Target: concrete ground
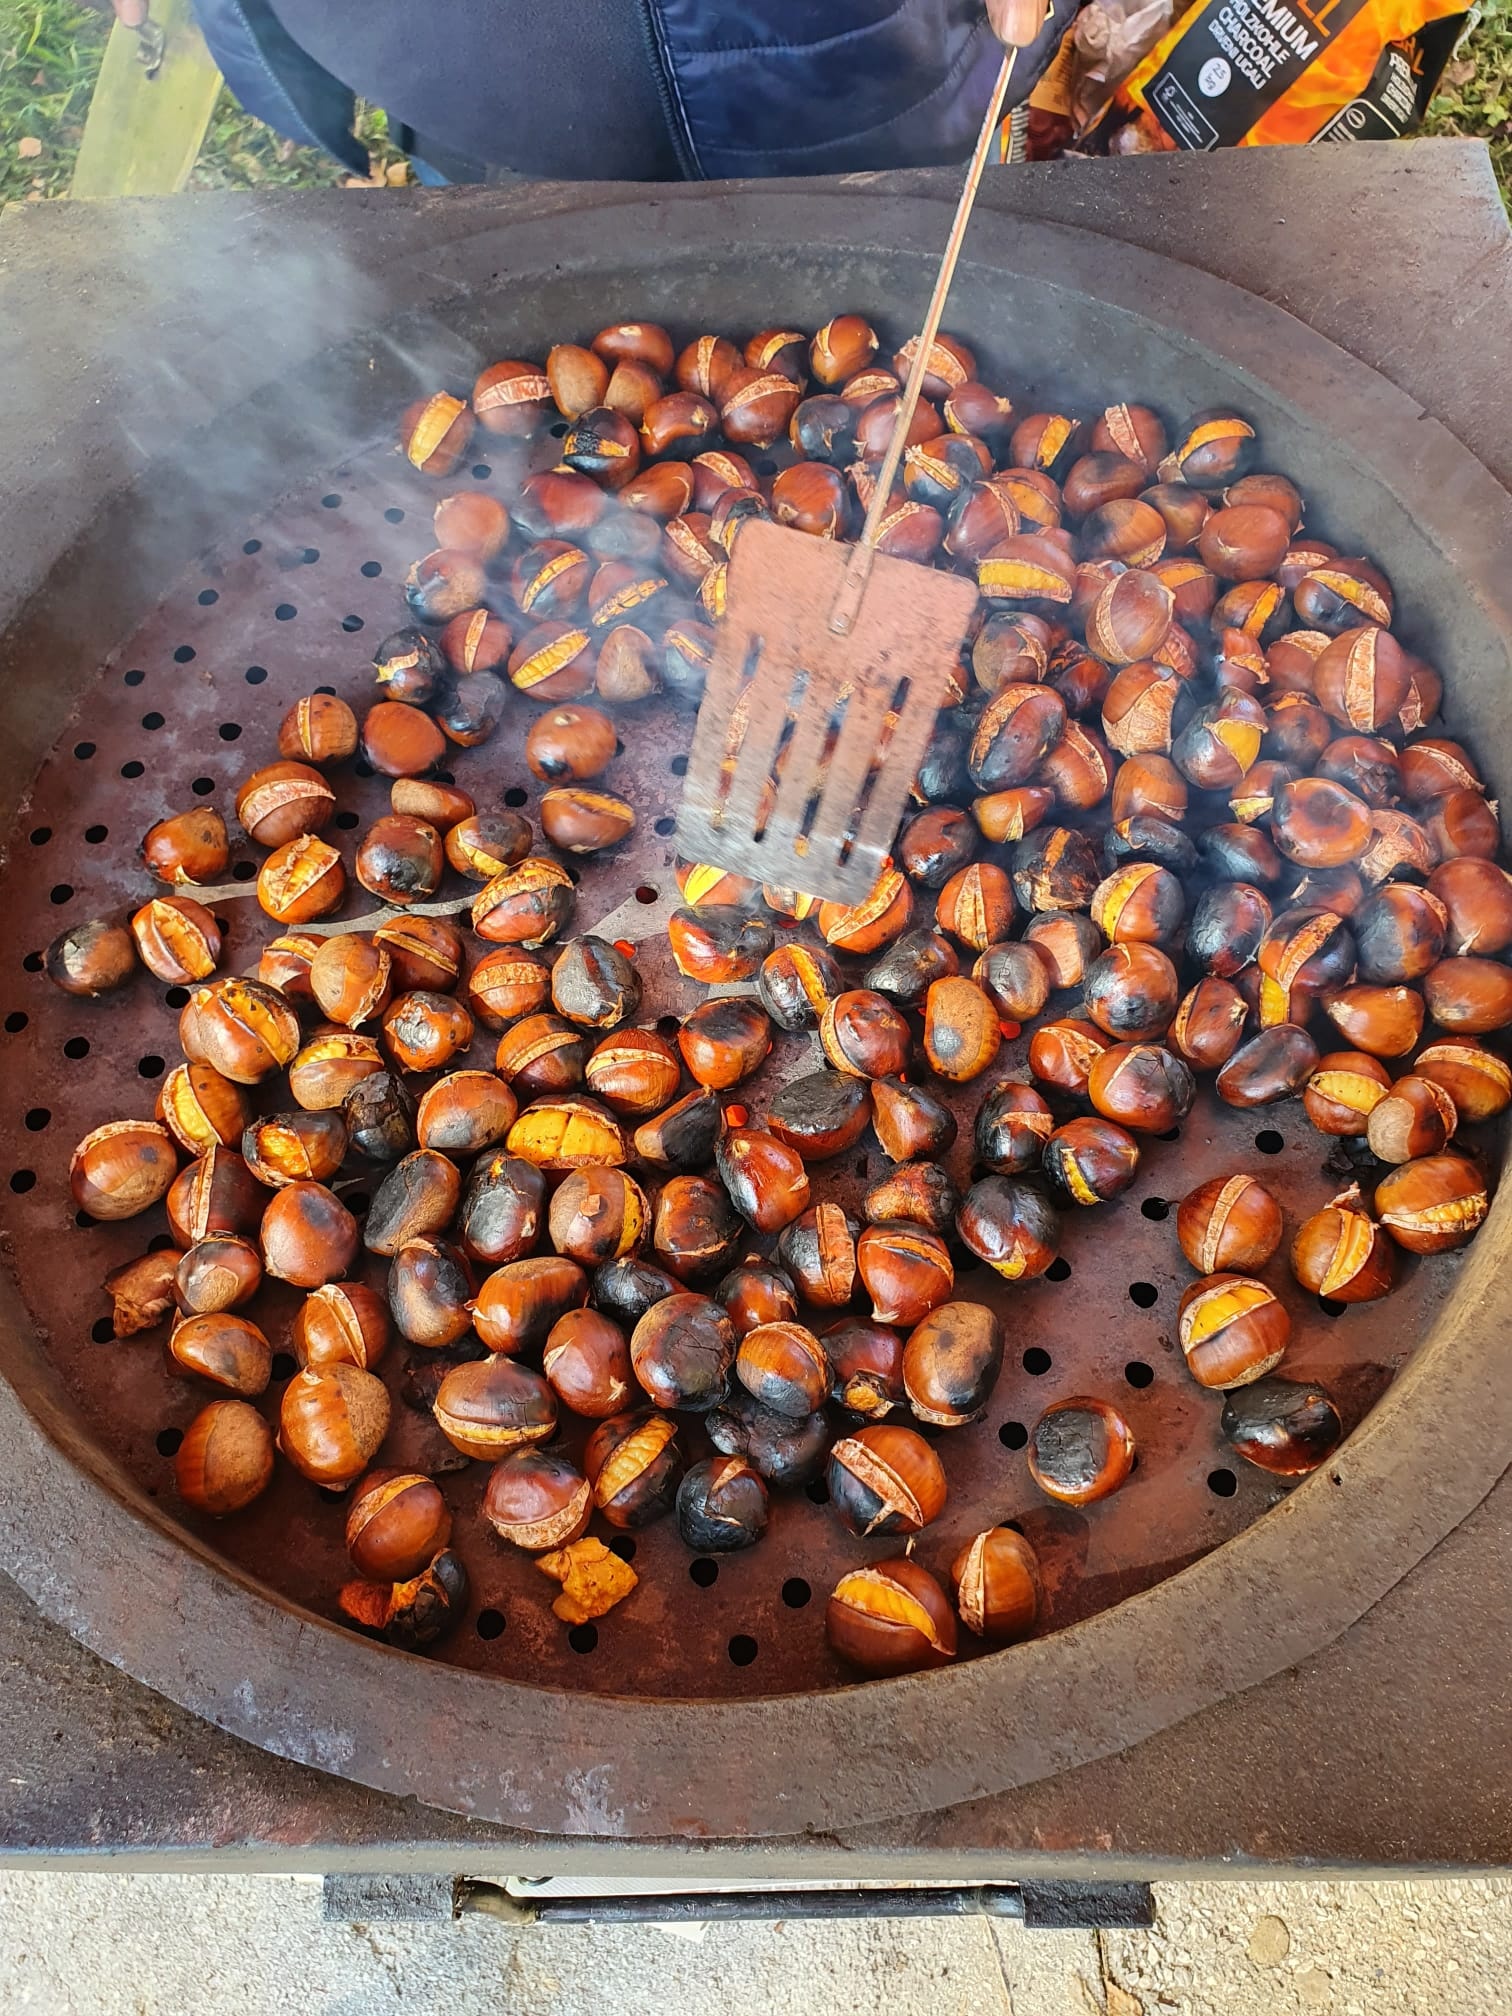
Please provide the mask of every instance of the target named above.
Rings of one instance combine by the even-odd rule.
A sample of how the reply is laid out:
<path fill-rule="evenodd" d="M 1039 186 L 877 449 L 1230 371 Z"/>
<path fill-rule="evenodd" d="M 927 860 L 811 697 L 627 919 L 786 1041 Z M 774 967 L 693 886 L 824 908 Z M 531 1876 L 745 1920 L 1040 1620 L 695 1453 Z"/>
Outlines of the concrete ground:
<path fill-rule="evenodd" d="M 985 1920 L 618 1930 L 519 1930 L 479 1916 L 439 1925 L 327 1925 L 318 1880 L 294 1877 L 0 1874 L 0 2011 L 79 2016 L 378 2016 L 403 2010 L 421 2016 L 699 2016 L 725 2009 L 747 2016 L 1093 2016 L 1502 2016 L 1512 1944 L 1512 1879 L 1339 1885 L 1226 1883 L 1157 1885 L 1159 1924 L 1149 1933 L 1041 1933 Z"/>

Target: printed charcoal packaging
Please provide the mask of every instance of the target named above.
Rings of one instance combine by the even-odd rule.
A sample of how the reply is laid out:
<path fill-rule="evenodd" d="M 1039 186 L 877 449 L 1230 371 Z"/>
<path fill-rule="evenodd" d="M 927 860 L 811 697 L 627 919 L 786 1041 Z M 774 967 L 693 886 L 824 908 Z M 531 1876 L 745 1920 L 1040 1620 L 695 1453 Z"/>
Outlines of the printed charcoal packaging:
<path fill-rule="evenodd" d="M 1143 56 L 1081 139 L 1080 145 L 1117 152 L 1166 151 L 1400 137 L 1418 124 L 1468 19 L 1462 0 L 1197 0 Z"/>

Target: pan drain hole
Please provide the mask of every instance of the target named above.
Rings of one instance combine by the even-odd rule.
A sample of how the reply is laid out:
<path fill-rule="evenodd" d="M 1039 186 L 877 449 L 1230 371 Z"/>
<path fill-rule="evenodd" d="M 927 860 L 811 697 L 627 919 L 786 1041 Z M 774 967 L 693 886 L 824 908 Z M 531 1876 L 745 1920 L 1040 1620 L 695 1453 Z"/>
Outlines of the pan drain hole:
<path fill-rule="evenodd" d="M 688 766 L 688 757 L 683 754 L 678 754 L 671 759 L 669 766 L 672 774 L 681 777 L 686 774 Z"/>
<path fill-rule="evenodd" d="M 91 1047 L 88 1039 L 83 1037 L 74 1037 L 67 1040 L 63 1046 L 63 1053 L 65 1057 L 76 1061 L 88 1055 Z"/>
<path fill-rule="evenodd" d="M 150 1254 L 171 1249 L 174 1245 L 174 1239 L 167 1233 L 161 1233 L 153 1236 L 149 1241 L 147 1250 Z"/>
<path fill-rule="evenodd" d="M 140 1076 L 147 1080 L 161 1076 L 165 1068 L 165 1058 L 155 1054 L 146 1054 L 139 1059 L 137 1068 Z"/>
<path fill-rule="evenodd" d="M 323 508 L 334 510 L 340 508 L 343 500 L 341 494 L 332 492 L 322 497 L 321 502 Z"/>
<path fill-rule="evenodd" d="M 632 1563 L 636 1555 L 636 1543 L 633 1537 L 627 1534 L 620 1534 L 613 1537 L 609 1542 L 610 1551 L 627 1564 Z"/>
<path fill-rule="evenodd" d="M 1349 1304 L 1320 1294 L 1316 1299 L 1321 1313 L 1330 1318 L 1337 1318 L 1346 1313 Z"/>
<path fill-rule="evenodd" d="M 712 1587 L 718 1578 L 719 1570 L 718 1563 L 711 1558 L 701 1557 L 691 1562 L 688 1571 L 691 1580 L 700 1588 Z"/>
<path fill-rule="evenodd" d="M 361 564 L 360 573 L 365 578 L 372 579 L 380 577 L 383 571 L 381 562 L 374 560 L 368 560 Z"/>
<path fill-rule="evenodd" d="M 183 1431 L 176 1427 L 170 1427 L 159 1431 L 155 1439 L 155 1445 L 159 1455 L 171 1458 L 177 1453 L 183 1441 Z"/>
<path fill-rule="evenodd" d="M 208 776 L 199 776 L 192 781 L 191 790 L 196 796 L 209 796 L 216 790 L 216 780 Z"/>
<path fill-rule="evenodd" d="M 262 542 L 258 539 L 253 538 L 244 542 L 242 548 L 243 554 L 254 555 L 262 550 Z"/>
<path fill-rule="evenodd" d="M 1025 1425 L 1017 1421 L 1008 1421 L 1001 1425 L 997 1433 L 1000 1443 L 1009 1450 L 1019 1450 L 1026 1446 L 1028 1439 L 1028 1431 Z"/>
<path fill-rule="evenodd" d="M 396 525 L 403 522 L 406 514 L 402 508 L 396 507 L 387 507 L 383 514 L 386 522 Z"/>
<path fill-rule="evenodd" d="M 22 963 L 24 970 L 30 973 L 36 973 L 43 970 L 44 956 L 41 951 L 33 951 L 24 956 Z"/>
<path fill-rule="evenodd" d="M 371 1196 L 364 1191 L 358 1190 L 347 1193 L 343 1201 L 353 1217 L 365 1215 L 371 1207 Z"/>
<path fill-rule="evenodd" d="M 566 420 L 553 424 L 548 431 L 551 437 L 560 439 L 565 436 L 568 429 Z"/>
<path fill-rule="evenodd" d="M 1208 1488 L 1214 1495 L 1224 1498 L 1231 1498 L 1237 1493 L 1238 1481 L 1233 1471 L 1226 1468 L 1218 1468 L 1209 1473 L 1206 1480 Z"/>
<path fill-rule="evenodd" d="M 353 830 L 361 823 L 358 813 L 348 811 L 336 814 L 335 825 L 342 830 Z"/>
<path fill-rule="evenodd" d="M 1062 1256 L 1058 1256 L 1045 1271 L 1045 1278 L 1049 1280 L 1059 1282 L 1070 1278 L 1072 1271 L 1070 1263 Z"/>
<path fill-rule="evenodd" d="M 189 998 L 189 990 L 180 986 L 175 986 L 166 990 L 164 998 L 165 1005 L 176 1010 L 182 1009 L 187 1003 Z"/>
<path fill-rule="evenodd" d="M 364 759 L 360 758 L 353 763 L 353 774 L 362 781 L 368 781 L 376 774 L 372 765 Z"/>
<path fill-rule="evenodd" d="M 490 478 L 492 473 L 491 465 L 485 462 L 473 465 L 471 473 L 474 478 L 481 481 Z"/>
<path fill-rule="evenodd" d="M 1050 1354 L 1041 1347 L 1031 1346 L 1023 1354 L 1021 1362 L 1024 1371 L 1032 1376 L 1041 1376 L 1050 1370 L 1053 1362 Z"/>
<path fill-rule="evenodd" d="M 1146 1309 L 1152 1307 L 1158 1299 L 1158 1290 L 1155 1285 L 1147 1282 L 1140 1281 L 1129 1284 L 1128 1295 L 1138 1308 Z"/>
<path fill-rule="evenodd" d="M 50 1110 L 44 1107 L 27 1110 L 24 1123 L 28 1131 L 39 1132 L 45 1129 L 49 1124 L 52 1116 Z"/>
<path fill-rule="evenodd" d="M 321 558 L 320 549 L 308 546 L 300 550 L 298 557 L 299 564 L 310 565 L 317 564 Z"/>
<path fill-rule="evenodd" d="M 44 845 L 51 839 L 53 829 L 49 826 L 40 826 L 30 832 L 29 839 L 31 845 L 36 846 Z"/>
<path fill-rule="evenodd" d="M 654 823 L 654 830 L 658 836 L 667 837 L 676 832 L 676 820 L 669 816 L 664 816 L 657 819 Z"/>
<path fill-rule="evenodd" d="M 94 1228 L 98 1222 L 85 1212 L 80 1211 L 75 1214 L 74 1223 L 78 1229 L 89 1230 Z"/>
<path fill-rule="evenodd" d="M 528 792 L 521 787 L 516 786 L 508 788 L 503 795 L 503 803 L 509 808 L 517 808 L 527 803 L 528 799 Z"/>
<path fill-rule="evenodd" d="M 1143 1201 L 1140 1212 L 1146 1219 L 1156 1222 L 1162 1222 L 1168 1218 L 1171 1206 L 1165 1199 L 1152 1197 Z"/>
<path fill-rule="evenodd" d="M 320 1486 L 317 1490 L 317 1495 L 327 1503 L 336 1504 L 344 1504 L 347 1500 L 347 1492 L 336 1488 Z"/>
<path fill-rule="evenodd" d="M 38 1181 L 35 1172 L 29 1169 L 21 1169 L 14 1172 L 10 1179 L 10 1188 L 13 1193 L 24 1194 L 32 1189 Z"/>
<path fill-rule="evenodd" d="M 499 1637 L 505 1632 L 506 1621 L 502 1612 L 493 1608 L 485 1608 L 479 1612 L 474 1626 L 479 1638 L 490 1641 Z"/>
<path fill-rule="evenodd" d="M 594 1652 L 598 1642 L 598 1633 L 596 1628 L 591 1622 L 573 1626 L 568 1633 L 568 1643 L 576 1653 L 587 1654 Z"/>
<path fill-rule="evenodd" d="M 1152 1367 L 1144 1361 L 1133 1360 L 1126 1364 L 1124 1374 L 1127 1384 L 1136 1389 L 1144 1389 L 1153 1383 L 1155 1375 Z"/>
<path fill-rule="evenodd" d="M 246 882 L 254 879 L 258 872 L 256 863 L 246 861 L 234 863 L 231 873 L 234 880 L 240 882 Z"/>
<path fill-rule="evenodd" d="M 782 1602 L 790 1609 L 801 1609 L 811 1601 L 812 1591 L 810 1584 L 801 1577 L 792 1577 L 785 1581 L 780 1592 Z"/>
<path fill-rule="evenodd" d="M 287 622 L 295 619 L 298 613 L 297 606 L 289 603 L 281 603 L 275 607 L 274 613 L 275 619 L 281 622 Z"/>
<path fill-rule="evenodd" d="M 1156 1135 L 1155 1137 L 1159 1142 L 1170 1143 L 1180 1142 L 1181 1137 L 1181 1128 L 1177 1126 Z"/>
<path fill-rule="evenodd" d="M 219 738 L 223 741 L 229 743 L 238 740 L 243 732 L 241 724 L 233 721 L 220 724 L 218 731 Z"/>
<path fill-rule="evenodd" d="M 141 718 L 141 727 L 150 732 L 155 732 L 164 725 L 165 717 L 162 713 L 156 710 L 151 710 Z"/>
<path fill-rule="evenodd" d="M 28 1027 L 29 1016 L 24 1011 L 13 1011 L 5 1017 L 4 1027 L 7 1033 L 16 1034 Z"/>
<path fill-rule="evenodd" d="M 87 844 L 96 845 L 103 843 L 108 836 L 109 828 L 102 824 L 95 824 L 85 830 L 84 838 Z"/>
<path fill-rule="evenodd" d="M 89 760 L 96 752 L 97 745 L 93 742 L 88 740 L 82 740 L 74 746 L 74 755 L 77 760 Z"/>
<path fill-rule="evenodd" d="M 754 1638 L 744 1634 L 737 1634 L 729 1640 L 727 1651 L 731 1662 L 737 1666 L 744 1667 L 754 1662 L 758 1653 L 758 1644 Z"/>
<path fill-rule="evenodd" d="M 248 666 L 244 674 L 244 682 L 254 686 L 266 682 L 268 675 L 267 668 L 258 665 Z"/>
<path fill-rule="evenodd" d="M 640 884 L 635 891 L 636 900 L 643 905 L 653 904 L 658 900 L 659 892 L 654 886 L 647 884 Z"/>
<path fill-rule="evenodd" d="M 63 905 L 70 901 L 75 893 L 72 885 L 61 883 L 52 888 L 50 895 L 50 901 L 55 905 Z"/>
<path fill-rule="evenodd" d="M 91 1329 L 92 1340 L 97 1343 L 108 1343 L 113 1341 L 115 1335 L 113 1319 L 105 1316 L 96 1320 Z"/>
<path fill-rule="evenodd" d="M 1255 1146 L 1262 1153 L 1269 1155 L 1279 1154 L 1284 1149 L 1285 1143 L 1284 1136 L 1276 1129 L 1263 1129 L 1255 1136 Z"/>
<path fill-rule="evenodd" d="M 203 607 L 215 606 L 219 599 L 218 591 L 212 588 L 207 588 L 200 591 L 197 597 L 198 604 Z"/>
<path fill-rule="evenodd" d="M 348 613 L 342 620 L 341 625 L 343 632 L 351 634 L 361 631 L 364 627 L 364 619 L 357 615 Z"/>
<path fill-rule="evenodd" d="M 174 662 L 181 664 L 192 662 L 197 655 L 193 647 L 188 645 L 181 645 L 175 648 L 172 655 Z"/>
<path fill-rule="evenodd" d="M 292 1377 L 297 1367 L 297 1361 L 293 1354 L 281 1351 L 274 1354 L 270 1362 L 270 1375 L 273 1380 L 286 1380 Z"/>
<path fill-rule="evenodd" d="M 682 1025 L 676 1016 L 668 1014 L 658 1017 L 655 1024 L 656 1032 L 665 1038 L 675 1037 Z"/>
<path fill-rule="evenodd" d="M 144 774 L 145 766 L 140 760 L 132 759 L 122 766 L 119 774 L 124 778 L 134 780 Z"/>
<path fill-rule="evenodd" d="M 811 1502 L 821 1505 L 830 1503 L 830 1489 L 824 1476 L 817 1476 L 809 1481 L 805 1487 L 805 1494 Z"/>
<path fill-rule="evenodd" d="M 146 676 L 144 670 L 132 668 L 123 673 L 123 682 L 130 687 L 140 686 L 144 681 Z"/>

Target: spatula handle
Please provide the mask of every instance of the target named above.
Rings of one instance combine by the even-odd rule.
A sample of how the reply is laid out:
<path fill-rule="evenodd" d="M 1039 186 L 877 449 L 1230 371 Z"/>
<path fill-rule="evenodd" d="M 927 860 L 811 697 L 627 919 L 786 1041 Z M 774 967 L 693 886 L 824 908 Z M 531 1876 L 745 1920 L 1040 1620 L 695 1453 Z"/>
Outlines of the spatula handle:
<path fill-rule="evenodd" d="M 879 471 L 862 531 L 831 613 L 830 631 L 843 636 L 852 629 L 871 568 L 876 543 L 903 453 L 979 186 L 999 124 L 1002 102 L 1013 74 L 1018 48 L 1007 48 L 970 162 L 891 437 Z"/>

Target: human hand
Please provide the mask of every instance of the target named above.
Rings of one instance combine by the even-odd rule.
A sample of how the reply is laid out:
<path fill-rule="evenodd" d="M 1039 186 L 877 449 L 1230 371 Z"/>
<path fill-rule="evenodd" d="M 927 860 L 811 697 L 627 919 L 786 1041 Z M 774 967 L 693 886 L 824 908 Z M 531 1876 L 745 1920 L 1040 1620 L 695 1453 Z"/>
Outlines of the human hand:
<path fill-rule="evenodd" d="M 1027 47 L 1038 39 L 1047 17 L 1047 9 L 1043 0 L 985 0 L 986 11 L 994 32 L 1005 44 L 1015 47 Z"/>
<path fill-rule="evenodd" d="M 133 31 L 140 30 L 148 18 L 148 0 L 112 0 L 115 15 L 122 24 Z"/>

